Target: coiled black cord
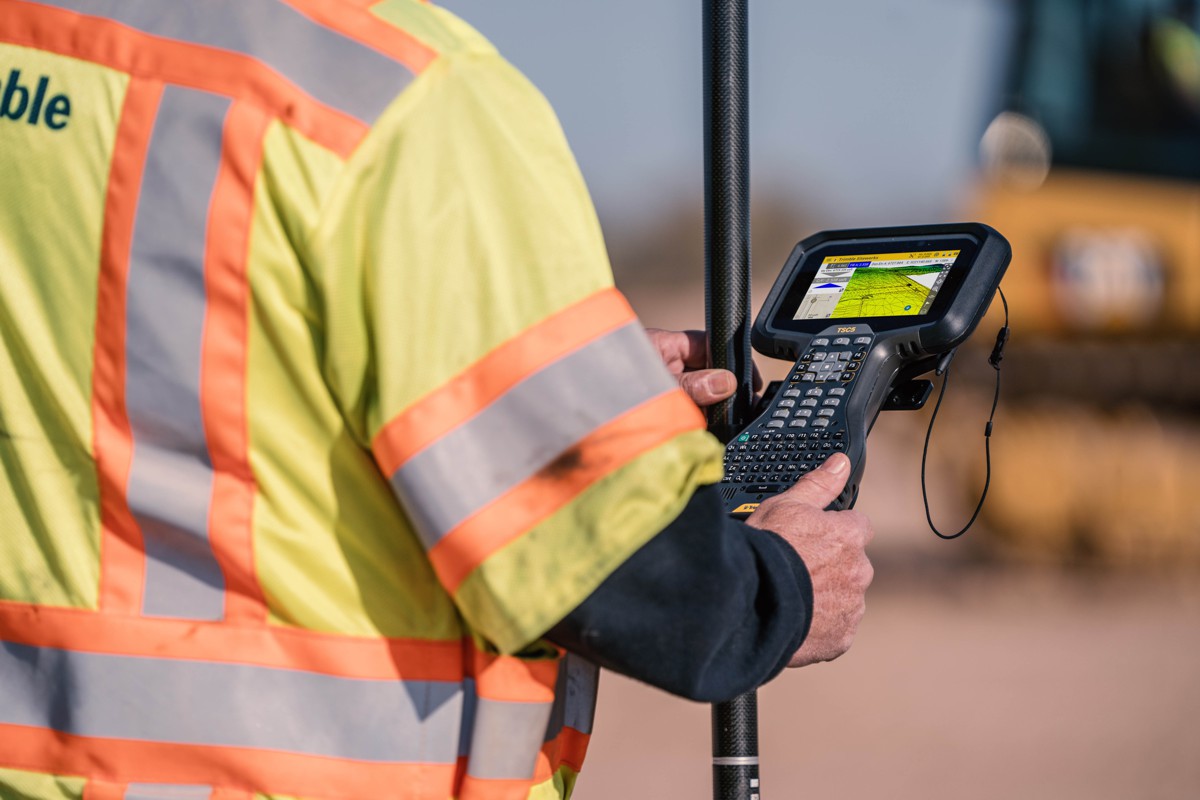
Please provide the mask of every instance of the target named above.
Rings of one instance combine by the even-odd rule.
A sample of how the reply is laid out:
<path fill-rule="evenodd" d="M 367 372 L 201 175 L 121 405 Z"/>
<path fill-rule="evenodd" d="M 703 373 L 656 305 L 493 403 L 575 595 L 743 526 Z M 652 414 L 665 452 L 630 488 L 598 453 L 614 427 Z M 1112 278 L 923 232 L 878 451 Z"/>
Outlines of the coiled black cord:
<path fill-rule="evenodd" d="M 995 414 L 1000 394 L 1000 369 L 1004 348 L 1008 341 L 1010 333 L 1008 304 L 1003 292 L 998 288 L 1003 305 L 1005 317 L 1004 325 L 998 332 L 995 344 L 988 360 L 996 373 L 995 391 L 990 413 L 985 429 L 985 452 L 986 474 L 985 483 L 978 503 L 970 519 L 962 529 L 952 534 L 944 534 L 938 530 L 932 519 L 929 503 L 926 479 L 926 469 L 929 446 L 934 425 L 945 394 L 950 372 L 948 365 L 944 371 L 942 386 L 929 424 L 922 454 L 921 477 L 922 496 L 928 525 L 935 535 L 944 540 L 950 540 L 960 537 L 973 525 L 980 513 L 990 487 L 991 475 L 990 437 L 992 433 Z"/>

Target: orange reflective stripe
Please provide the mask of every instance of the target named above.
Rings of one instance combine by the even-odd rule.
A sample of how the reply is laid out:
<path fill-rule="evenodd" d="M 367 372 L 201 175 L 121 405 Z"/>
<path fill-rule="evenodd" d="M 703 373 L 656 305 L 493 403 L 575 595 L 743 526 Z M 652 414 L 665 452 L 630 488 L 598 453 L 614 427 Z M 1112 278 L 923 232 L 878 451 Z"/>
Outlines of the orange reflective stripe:
<path fill-rule="evenodd" d="M 566 726 L 555 741 L 558 747 L 557 760 L 558 764 L 563 764 L 571 768 L 578 773 L 582 767 L 590 741 L 590 734 L 586 734 Z"/>
<path fill-rule="evenodd" d="M 114 613 L 135 614 L 140 612 L 144 569 L 141 534 L 125 499 L 132 455 L 132 434 L 125 404 L 125 352 L 126 288 L 133 231 L 146 153 L 163 88 L 160 82 L 134 78 L 129 82 L 115 142 L 107 192 L 101 250 L 94 349 L 92 413 L 95 456 L 100 487 L 101 521 L 99 607 Z"/>
<path fill-rule="evenodd" d="M 210 545 L 225 577 L 225 617 L 231 621 L 265 621 L 268 612 L 256 576 L 251 517 L 256 485 L 249 463 L 246 409 L 246 374 L 249 292 L 246 273 L 256 180 L 262 158 L 262 141 L 271 119 L 266 113 L 247 103 L 234 103 L 226 119 L 222 145 L 222 160 L 215 184 L 208 223 L 204 270 L 207 305 L 202 348 L 200 399 L 208 448 L 214 472 L 209 528 Z"/>
<path fill-rule="evenodd" d="M 460 792 L 457 796 L 458 800 L 526 800 L 533 781 L 529 780 L 511 780 L 481 779 L 466 774 L 462 781 Z"/>
<path fill-rule="evenodd" d="M 427 554 L 446 591 L 454 592 L 470 573 L 494 552 L 514 540 L 568 503 L 591 484 L 655 447 L 684 432 L 703 429 L 706 421 L 697 406 L 680 390 L 673 390 L 649 401 L 594 431 L 548 467 L 483 508 L 441 539 Z M 571 469 L 563 470 L 560 464 L 571 464 Z"/>
<path fill-rule="evenodd" d="M 232 789 L 223 787 L 218 787 L 213 790 L 210 800 L 254 800 L 255 792 Z"/>
<path fill-rule="evenodd" d="M 284 2 L 319 24 L 344 34 L 395 59 L 418 75 L 438 56 L 436 52 L 404 30 L 391 26 L 369 12 L 368 7 L 380 0 L 358 0 L 349 3 L 344 0 L 284 0 Z"/>
<path fill-rule="evenodd" d="M 125 786 L 122 784 L 93 780 L 86 782 L 82 795 L 82 800 L 125 800 Z"/>
<path fill-rule="evenodd" d="M 110 782 L 184 783 L 218 785 L 273 794 L 307 796 L 384 798 L 397 796 L 398 790 L 415 797 L 450 797 L 456 768 L 453 764 L 382 764 L 325 757 L 319 758 L 265 750 L 169 744 L 75 736 L 45 729 L 0 724 L 0 748 L 6 763 L 20 769 L 45 773 L 89 775 Z"/>
<path fill-rule="evenodd" d="M 498 347 L 441 387 L 427 395 L 383 427 L 374 438 L 372 449 L 383 474 L 390 477 L 407 460 L 476 414 L 522 380 L 563 356 L 637 318 L 620 292 L 610 288 L 596 293 L 551 316 Z"/>
<path fill-rule="evenodd" d="M 549 781 L 560 767 L 565 766 L 577 773 L 581 771 L 591 736 L 569 727 L 564 727 L 556 738 L 544 744 L 538 757 L 534 780 L 534 784 Z"/>
<path fill-rule="evenodd" d="M 135 76 L 150 76 L 160 81 L 255 102 L 310 139 L 344 157 L 348 157 L 370 128 L 342 111 L 323 105 L 262 63 L 244 54 L 156 37 L 107 20 L 17 0 L 5 2 L 3 39 L 9 42 L 101 64 Z"/>
<path fill-rule="evenodd" d="M 560 663 L 558 659 L 524 660 L 514 657 L 483 653 L 475 651 L 471 673 L 475 678 L 476 694 L 480 697 L 492 700 L 514 702 L 547 703 L 554 702 Z"/>
<path fill-rule="evenodd" d="M 0 639 L 24 645 L 120 655 L 201 660 L 303 670 L 340 677 L 385 680 L 461 681 L 464 676 L 464 643 L 460 640 L 440 641 L 354 637 L 275 626 L 241 627 L 212 622 L 135 617 L 117 618 L 80 609 L 43 607 L 0 600 Z"/>

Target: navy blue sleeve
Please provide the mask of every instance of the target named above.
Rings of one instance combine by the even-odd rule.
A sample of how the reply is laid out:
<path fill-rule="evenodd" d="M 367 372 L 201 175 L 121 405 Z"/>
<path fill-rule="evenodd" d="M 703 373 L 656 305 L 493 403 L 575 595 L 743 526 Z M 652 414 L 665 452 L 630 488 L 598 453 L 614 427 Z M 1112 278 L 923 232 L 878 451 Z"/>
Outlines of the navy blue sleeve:
<path fill-rule="evenodd" d="M 707 702 L 725 701 L 767 682 L 780 673 L 808 633 L 812 612 L 812 586 L 806 567 L 791 547 L 779 536 L 728 518 L 724 511 L 715 485 L 698 490 L 679 517 L 615 571 L 594 593 L 547 634 L 549 640 L 602 666 L 686 698 Z"/>

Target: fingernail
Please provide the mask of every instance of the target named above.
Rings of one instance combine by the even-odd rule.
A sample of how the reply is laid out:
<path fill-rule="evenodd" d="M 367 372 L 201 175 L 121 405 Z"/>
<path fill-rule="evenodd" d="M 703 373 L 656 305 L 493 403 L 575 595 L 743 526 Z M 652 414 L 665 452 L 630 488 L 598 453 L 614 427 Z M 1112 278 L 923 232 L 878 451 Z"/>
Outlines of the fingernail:
<path fill-rule="evenodd" d="M 734 392 L 736 388 L 736 381 L 735 376 L 731 373 L 726 371 L 722 371 L 713 374 L 709 377 L 707 382 L 709 391 L 718 394 L 724 394 Z"/>
<path fill-rule="evenodd" d="M 831 474 L 839 474 L 845 472 L 849 465 L 849 459 L 844 457 L 831 457 L 827 459 L 824 466 Z"/>

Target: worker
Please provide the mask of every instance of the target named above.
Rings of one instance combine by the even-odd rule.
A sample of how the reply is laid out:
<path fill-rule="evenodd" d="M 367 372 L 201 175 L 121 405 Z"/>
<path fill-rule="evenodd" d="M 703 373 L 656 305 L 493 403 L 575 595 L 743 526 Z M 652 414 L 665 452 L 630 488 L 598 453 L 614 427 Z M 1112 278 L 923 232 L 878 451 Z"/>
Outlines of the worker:
<path fill-rule="evenodd" d="M 702 336 L 645 330 L 615 288 L 585 188 L 548 105 L 487 43 L 451 14 L 418 0 L 178 0 L 0 0 L 0 523 L 0 799 L 214 798 L 550 798 L 570 795 L 591 733 L 598 663 L 695 700 L 726 699 L 770 679 L 784 667 L 837 657 L 853 638 L 870 578 L 865 517 L 822 511 L 846 482 L 847 462 L 840 455 L 742 524 L 726 519 L 717 496 L 722 454 L 695 402 L 729 395 L 728 374 L 704 370 Z"/>

